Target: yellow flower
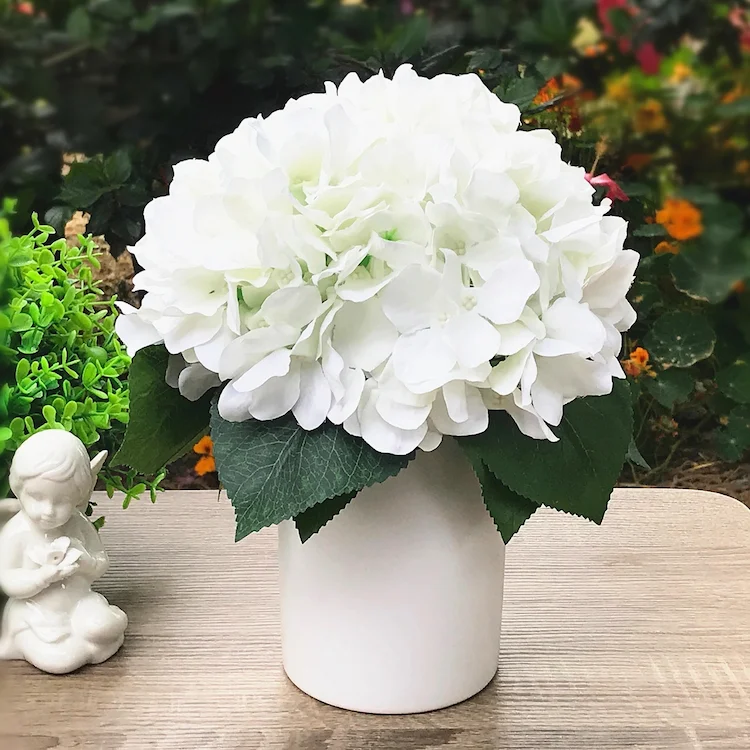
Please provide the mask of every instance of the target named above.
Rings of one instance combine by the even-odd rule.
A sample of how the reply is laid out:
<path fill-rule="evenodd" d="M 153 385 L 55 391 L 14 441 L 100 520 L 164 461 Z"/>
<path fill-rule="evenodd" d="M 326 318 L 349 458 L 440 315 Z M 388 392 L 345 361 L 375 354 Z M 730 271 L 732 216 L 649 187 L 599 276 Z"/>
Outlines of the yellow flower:
<path fill-rule="evenodd" d="M 597 48 L 602 39 L 600 31 L 596 24 L 590 18 L 582 17 L 578 21 L 574 38 L 572 40 L 571 45 L 578 54 L 583 56 L 587 56 L 587 52 L 592 48 Z"/>
<path fill-rule="evenodd" d="M 702 214 L 699 208 L 687 200 L 674 198 L 668 198 L 661 209 L 656 214 L 656 222 L 663 225 L 671 237 L 678 240 L 688 240 L 696 237 L 703 233 Z"/>
<path fill-rule="evenodd" d="M 735 172 L 741 175 L 745 175 L 750 173 L 750 160 L 746 159 L 742 159 L 736 163 L 735 168 Z"/>
<path fill-rule="evenodd" d="M 639 133 L 653 133 L 665 130 L 667 127 L 667 121 L 664 115 L 662 103 L 655 99 L 651 98 L 645 101 L 638 109 L 635 114 L 633 123 L 635 131 Z"/>
<path fill-rule="evenodd" d="M 669 78 L 669 83 L 678 84 L 692 77 L 693 73 L 692 69 L 687 65 L 681 62 L 677 62 L 675 65 Z"/>
<path fill-rule="evenodd" d="M 627 74 L 610 80 L 606 85 L 606 96 L 613 101 L 620 103 L 628 103 L 633 100 L 633 95 L 630 78 Z"/>

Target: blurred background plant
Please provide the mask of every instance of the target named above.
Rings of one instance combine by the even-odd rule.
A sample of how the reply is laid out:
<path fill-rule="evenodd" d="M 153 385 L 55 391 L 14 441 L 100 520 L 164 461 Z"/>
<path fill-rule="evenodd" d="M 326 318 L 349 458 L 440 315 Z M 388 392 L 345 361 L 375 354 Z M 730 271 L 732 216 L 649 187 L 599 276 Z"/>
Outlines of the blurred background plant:
<path fill-rule="evenodd" d="M 191 156 L 206 157 L 218 139 L 246 117 L 280 108 L 289 97 L 320 88 L 324 80 L 339 80 L 352 69 L 363 75 L 410 61 L 422 74 L 474 71 L 502 98 L 520 105 L 526 127 L 548 127 L 555 132 L 569 161 L 584 166 L 600 196 L 614 199 L 614 211 L 631 221 L 629 242 L 644 258 L 631 296 L 639 317 L 627 340 L 622 362 L 633 387 L 637 416 L 637 439 L 624 480 L 639 482 L 727 482 L 750 499 L 750 478 L 726 464 L 746 461 L 750 444 L 750 235 L 747 209 L 750 196 L 750 9 L 745 1 L 661 0 L 307 0 L 38 0 L 34 3 L 0 0 L 0 193 L 19 197 L 14 229 L 26 232 L 31 209 L 60 231 L 74 211 L 85 211 L 92 234 L 104 234 L 115 256 L 141 236 L 144 203 L 167 190 L 173 162 Z M 180 470 L 196 478 L 194 455 L 185 459 Z"/>
<path fill-rule="evenodd" d="M 36 214 L 32 216 L 33 228 L 28 234 L 15 236 L 10 233 L 8 218 L 13 212 L 13 201 L 5 200 L 0 221 L 0 498 L 9 494 L 8 474 L 14 452 L 29 435 L 48 429 L 64 429 L 75 434 L 88 448 L 112 450 L 118 445 L 128 419 L 128 392 L 126 376 L 130 361 L 114 332 L 115 309 L 113 300 L 104 299 L 92 275 L 98 263 L 94 242 L 89 238 L 79 237 L 78 247 L 63 239 L 52 240 L 53 228 L 39 223 Z M 133 474 L 105 467 L 101 475 L 110 495 L 116 490 L 125 492 L 125 503 L 150 489 L 153 499 L 163 474 L 146 480 Z"/>

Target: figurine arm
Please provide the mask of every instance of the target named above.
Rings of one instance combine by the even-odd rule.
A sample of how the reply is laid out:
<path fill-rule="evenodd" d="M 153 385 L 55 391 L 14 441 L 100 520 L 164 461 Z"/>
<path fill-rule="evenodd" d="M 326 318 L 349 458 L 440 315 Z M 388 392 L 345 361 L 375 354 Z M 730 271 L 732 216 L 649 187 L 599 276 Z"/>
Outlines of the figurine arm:
<path fill-rule="evenodd" d="M 83 546 L 83 556 L 79 559 L 78 563 L 83 573 L 93 581 L 102 577 L 107 571 L 109 564 L 109 558 L 103 546 L 98 533 L 93 525 L 86 519 L 82 517 L 79 521 Z"/>
<path fill-rule="evenodd" d="M 56 575 L 55 569 L 49 566 L 33 569 L 26 569 L 22 568 L 23 552 L 23 547 L 18 538 L 3 539 L 0 535 L 0 587 L 9 598 L 26 599 L 34 597 L 50 586 Z"/>

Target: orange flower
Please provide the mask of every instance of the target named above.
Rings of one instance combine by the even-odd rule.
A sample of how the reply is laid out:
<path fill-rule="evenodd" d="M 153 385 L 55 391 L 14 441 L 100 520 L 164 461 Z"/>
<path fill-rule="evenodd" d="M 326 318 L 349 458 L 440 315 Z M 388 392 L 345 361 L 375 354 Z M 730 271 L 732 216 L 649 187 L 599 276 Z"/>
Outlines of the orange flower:
<path fill-rule="evenodd" d="M 745 95 L 745 91 L 741 84 L 736 84 L 732 89 L 724 94 L 721 98 L 721 102 L 726 104 L 731 103 L 739 99 Z"/>
<path fill-rule="evenodd" d="M 735 167 L 735 171 L 737 174 L 744 175 L 750 173 L 750 160 L 746 159 L 742 159 L 736 163 Z"/>
<path fill-rule="evenodd" d="M 696 237 L 703 233 L 702 216 L 700 209 L 687 200 L 674 198 L 667 198 L 662 208 L 656 214 L 656 221 L 664 226 L 671 237 L 678 240 L 688 240 Z"/>
<path fill-rule="evenodd" d="M 213 443 L 210 436 L 204 436 L 197 444 L 193 446 L 193 451 L 197 454 L 201 456 L 195 464 L 195 471 L 200 477 L 216 471 L 216 465 L 213 453 Z"/>
<path fill-rule="evenodd" d="M 667 121 L 664 115 L 662 103 L 655 99 L 651 98 L 645 101 L 637 110 L 634 117 L 633 124 L 635 131 L 639 133 L 653 133 L 665 130 L 667 127 Z"/>
<path fill-rule="evenodd" d="M 538 92 L 533 101 L 534 104 L 539 105 L 547 103 L 561 93 L 562 89 L 557 79 L 558 78 L 550 78 Z"/>
<path fill-rule="evenodd" d="M 582 53 L 583 57 L 589 58 L 596 57 L 603 54 L 607 51 L 607 42 L 599 42 L 599 43 L 588 46 L 583 49 Z"/>
<path fill-rule="evenodd" d="M 628 376 L 635 378 L 642 374 L 646 374 L 652 377 L 655 375 L 648 363 L 650 358 L 649 352 L 644 347 L 637 347 L 631 353 L 628 359 L 622 362 L 623 368 Z"/>
<path fill-rule="evenodd" d="M 742 280 L 738 280 L 731 285 L 731 289 L 734 293 L 741 294 L 747 291 L 747 287 L 746 283 Z"/>
<path fill-rule="evenodd" d="M 675 242 L 671 242 L 664 240 L 657 244 L 654 250 L 654 254 L 678 254 L 680 250 L 679 245 Z"/>
<path fill-rule="evenodd" d="M 578 78 L 569 74 L 564 74 L 561 76 L 549 79 L 539 91 L 532 102 L 537 105 L 546 104 L 562 94 L 570 95 L 565 99 L 551 107 L 549 111 L 557 111 L 568 116 L 568 127 L 573 133 L 581 130 L 581 121 L 579 107 L 579 100 L 588 100 L 593 98 L 592 92 L 581 92 L 582 81 Z"/>
<path fill-rule="evenodd" d="M 638 173 L 652 162 L 653 158 L 650 154 L 644 153 L 635 153 L 628 156 L 623 166 L 625 168 L 629 168 Z"/>

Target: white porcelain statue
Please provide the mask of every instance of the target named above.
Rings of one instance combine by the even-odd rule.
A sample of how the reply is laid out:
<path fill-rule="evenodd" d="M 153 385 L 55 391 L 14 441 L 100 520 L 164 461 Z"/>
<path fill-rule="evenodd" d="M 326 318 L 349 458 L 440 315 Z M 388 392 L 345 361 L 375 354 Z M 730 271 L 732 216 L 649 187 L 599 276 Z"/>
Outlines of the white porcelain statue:
<path fill-rule="evenodd" d="M 17 511 L 0 530 L 0 586 L 9 598 L 4 611 L 0 636 L 0 660 L 23 659 L 46 672 L 57 674 L 69 673 L 87 664 L 103 662 L 117 652 L 122 645 L 127 622 L 125 613 L 91 590 L 91 585 L 107 571 L 109 561 L 96 529 L 84 514 L 99 472 L 107 456 L 104 451 L 90 461 L 86 449 L 79 439 L 63 430 L 48 430 L 34 435 L 22 444 L 14 456 L 10 473 L 10 485 L 18 500 L 0 501 L 6 512 L 15 504 Z"/>

